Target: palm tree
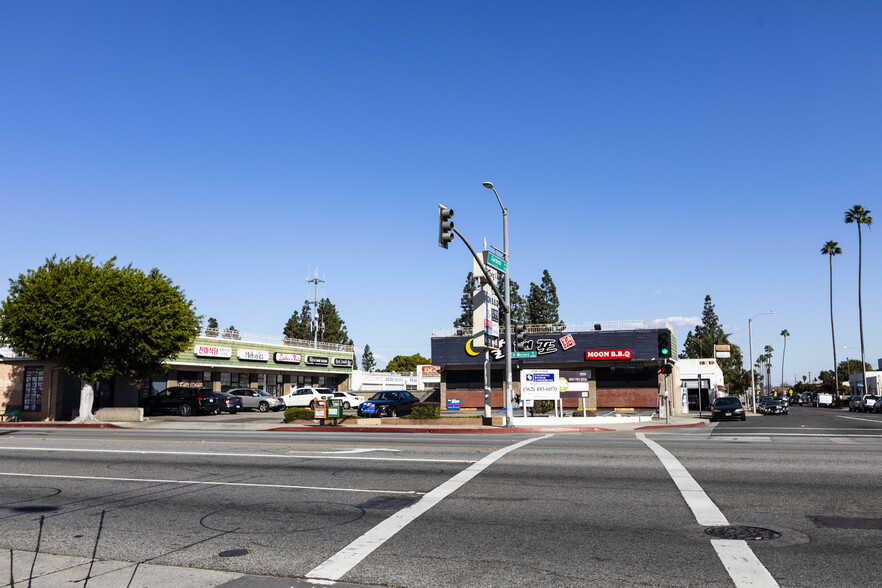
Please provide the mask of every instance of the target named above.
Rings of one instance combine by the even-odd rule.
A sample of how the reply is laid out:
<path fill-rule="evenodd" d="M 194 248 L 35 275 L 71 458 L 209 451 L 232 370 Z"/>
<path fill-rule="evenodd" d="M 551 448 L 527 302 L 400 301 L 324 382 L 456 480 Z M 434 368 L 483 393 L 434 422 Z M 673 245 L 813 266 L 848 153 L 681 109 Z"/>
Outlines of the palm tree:
<path fill-rule="evenodd" d="M 786 352 L 786 338 L 791 335 L 785 328 L 780 334 L 784 339 L 784 346 L 782 352 L 782 376 L 781 380 L 782 394 L 784 387 L 784 359 Z"/>
<path fill-rule="evenodd" d="M 771 364 L 773 349 L 771 345 L 766 345 L 764 349 L 766 360 L 767 384 L 767 393 L 772 395 L 772 388 L 770 370 L 771 372 Z"/>
<path fill-rule="evenodd" d="M 845 212 L 845 224 L 857 223 L 859 239 L 859 263 L 858 286 L 859 316 L 859 320 L 861 347 L 862 381 L 862 390 L 861 394 L 866 394 L 867 388 L 865 361 L 864 340 L 863 334 L 862 313 L 861 286 L 861 253 L 862 247 L 861 224 L 865 224 L 869 227 L 872 223 L 871 211 L 863 208 L 861 205 L 856 205 Z"/>
<path fill-rule="evenodd" d="M 842 251 L 837 242 L 831 240 L 827 242 L 821 250 L 821 253 L 829 256 L 829 272 L 830 294 L 831 329 L 833 348 L 835 387 L 835 395 L 838 401 L 839 395 L 838 367 L 836 354 L 835 333 L 833 307 L 832 266 L 832 257 L 841 254 Z"/>

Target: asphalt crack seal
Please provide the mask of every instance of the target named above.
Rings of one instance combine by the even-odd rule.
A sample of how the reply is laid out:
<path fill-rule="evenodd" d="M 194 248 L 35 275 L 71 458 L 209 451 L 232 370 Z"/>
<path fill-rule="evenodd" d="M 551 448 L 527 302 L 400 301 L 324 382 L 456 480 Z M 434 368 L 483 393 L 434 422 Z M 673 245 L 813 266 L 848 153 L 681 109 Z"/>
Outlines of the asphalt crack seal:
<path fill-rule="evenodd" d="M 232 549 L 234 550 L 229 550 L 221 552 L 217 554 L 220 557 L 239 557 L 247 555 L 251 552 L 246 549 Z"/>
<path fill-rule="evenodd" d="M 705 533 L 716 538 L 735 540 L 748 540 L 757 541 L 777 539 L 781 537 L 781 533 L 777 532 L 773 530 L 759 527 L 723 525 L 710 527 L 705 529 Z"/>

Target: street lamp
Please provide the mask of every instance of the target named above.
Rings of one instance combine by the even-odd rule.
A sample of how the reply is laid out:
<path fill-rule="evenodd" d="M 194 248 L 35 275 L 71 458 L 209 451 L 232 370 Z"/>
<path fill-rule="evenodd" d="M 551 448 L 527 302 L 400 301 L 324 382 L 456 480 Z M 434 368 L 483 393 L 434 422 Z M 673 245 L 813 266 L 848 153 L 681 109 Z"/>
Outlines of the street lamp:
<path fill-rule="evenodd" d="M 503 217 L 503 246 L 506 265 L 504 289 L 507 310 L 505 322 L 506 337 L 505 344 L 506 348 L 505 357 L 505 395 L 506 427 L 513 427 L 512 365 L 511 360 L 512 347 L 511 330 L 511 312 L 510 275 L 511 270 L 509 256 L 508 233 L 508 213 L 492 183 L 488 181 L 483 183 L 484 187 L 493 191 L 501 208 Z"/>
<path fill-rule="evenodd" d="M 752 402 L 753 412 L 756 413 L 756 402 L 755 379 L 755 369 L 753 363 L 752 340 L 752 321 L 760 316 L 770 314 L 775 314 L 774 310 L 766 312 L 760 313 L 749 319 L 749 344 L 750 354 L 751 376 L 751 384 Z"/>

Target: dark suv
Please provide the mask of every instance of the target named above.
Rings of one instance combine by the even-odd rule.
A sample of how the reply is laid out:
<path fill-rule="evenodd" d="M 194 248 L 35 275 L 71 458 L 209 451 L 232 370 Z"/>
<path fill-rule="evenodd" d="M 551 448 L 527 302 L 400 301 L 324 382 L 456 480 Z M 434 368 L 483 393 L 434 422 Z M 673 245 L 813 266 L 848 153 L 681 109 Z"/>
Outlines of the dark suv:
<path fill-rule="evenodd" d="M 195 388 L 174 386 L 142 400 L 141 404 L 146 415 L 156 412 L 169 413 L 175 413 L 181 416 L 190 416 L 195 413 L 210 414 L 218 410 L 220 406 L 219 400 L 212 391 Z"/>

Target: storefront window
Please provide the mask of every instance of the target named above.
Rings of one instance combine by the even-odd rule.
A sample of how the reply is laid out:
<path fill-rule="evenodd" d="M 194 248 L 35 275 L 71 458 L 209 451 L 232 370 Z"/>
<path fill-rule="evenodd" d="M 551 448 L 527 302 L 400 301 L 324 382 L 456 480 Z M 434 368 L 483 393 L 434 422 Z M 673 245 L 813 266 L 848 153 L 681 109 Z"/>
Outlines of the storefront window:
<path fill-rule="evenodd" d="M 40 412 L 42 409 L 42 397 L 44 377 L 44 371 L 42 366 L 34 366 L 32 367 L 26 367 L 23 398 L 23 411 L 34 412 Z"/>
<path fill-rule="evenodd" d="M 203 387 L 203 372 L 187 371 L 178 371 L 178 385 L 188 387 Z"/>
<path fill-rule="evenodd" d="M 220 375 L 221 389 L 228 389 L 232 387 L 231 382 L 231 374 L 222 372 Z"/>

